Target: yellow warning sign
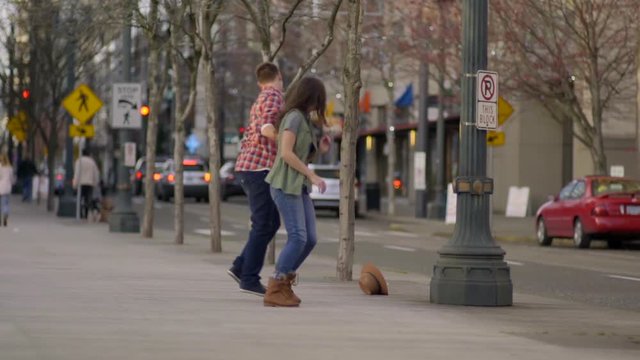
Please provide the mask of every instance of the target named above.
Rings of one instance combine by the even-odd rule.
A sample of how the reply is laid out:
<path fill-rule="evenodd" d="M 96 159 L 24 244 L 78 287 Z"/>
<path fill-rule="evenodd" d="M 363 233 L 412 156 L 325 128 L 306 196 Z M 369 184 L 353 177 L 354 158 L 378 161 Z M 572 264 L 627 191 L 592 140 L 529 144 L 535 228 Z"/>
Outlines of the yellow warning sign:
<path fill-rule="evenodd" d="M 514 111 L 513 107 L 512 106 L 507 100 L 500 96 L 499 95 L 498 102 L 498 125 L 500 126 L 511 116 Z"/>
<path fill-rule="evenodd" d="M 93 116 L 104 104 L 87 85 L 81 84 L 70 94 L 63 100 L 62 104 L 69 114 L 83 124 L 90 120 Z"/>
<path fill-rule="evenodd" d="M 25 112 L 21 111 L 9 119 L 7 126 L 7 128 L 12 135 L 19 141 L 21 142 L 26 140 L 27 124 L 27 116 Z"/>
<path fill-rule="evenodd" d="M 72 137 L 79 137 L 90 138 L 94 137 L 95 133 L 95 129 L 93 125 L 77 125 L 71 124 L 69 130 L 69 135 Z"/>
<path fill-rule="evenodd" d="M 487 134 L 487 145 L 496 147 L 497 146 L 501 146 L 505 144 L 506 136 L 505 138 L 505 133 L 500 131 L 488 131 Z"/>

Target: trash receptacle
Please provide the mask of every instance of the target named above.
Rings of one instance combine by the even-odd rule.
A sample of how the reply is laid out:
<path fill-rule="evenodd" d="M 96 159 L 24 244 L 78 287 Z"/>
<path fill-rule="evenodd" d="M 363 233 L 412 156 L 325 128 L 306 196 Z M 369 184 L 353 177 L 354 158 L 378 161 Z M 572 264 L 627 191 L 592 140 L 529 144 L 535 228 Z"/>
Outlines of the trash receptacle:
<path fill-rule="evenodd" d="M 366 183 L 366 206 L 367 210 L 380 210 L 380 187 L 378 183 Z"/>

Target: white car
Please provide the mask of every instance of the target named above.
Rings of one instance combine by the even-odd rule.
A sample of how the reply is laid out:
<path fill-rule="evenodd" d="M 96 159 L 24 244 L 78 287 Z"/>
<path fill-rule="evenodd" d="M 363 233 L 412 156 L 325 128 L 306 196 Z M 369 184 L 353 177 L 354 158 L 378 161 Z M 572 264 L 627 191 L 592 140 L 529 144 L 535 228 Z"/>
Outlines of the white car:
<path fill-rule="evenodd" d="M 321 194 L 316 186 L 312 186 L 312 190 L 309 195 L 313 202 L 316 209 L 323 209 L 334 210 L 337 216 L 339 216 L 340 186 L 340 169 L 339 165 L 329 165 L 309 164 L 309 168 L 325 181 L 326 185 L 326 191 Z M 358 188 L 357 184 L 354 184 L 356 206 L 355 210 L 356 216 L 359 214 L 358 207 Z"/>

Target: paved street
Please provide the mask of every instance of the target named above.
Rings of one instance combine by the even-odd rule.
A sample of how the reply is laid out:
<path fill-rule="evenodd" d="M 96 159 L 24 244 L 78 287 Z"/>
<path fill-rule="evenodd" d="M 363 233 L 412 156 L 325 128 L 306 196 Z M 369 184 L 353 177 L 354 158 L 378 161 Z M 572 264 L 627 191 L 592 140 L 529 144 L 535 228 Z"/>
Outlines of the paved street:
<path fill-rule="evenodd" d="M 88 224 L 69 219 L 61 220 L 34 206 L 24 206 L 15 202 L 11 227 L 0 232 L 0 359 L 280 359 L 284 356 L 306 359 L 346 358 L 351 359 L 445 359 L 458 358 L 491 359 L 567 359 L 637 359 L 640 355 L 640 314 L 637 310 L 619 310 L 616 305 L 599 306 L 535 295 L 520 286 L 519 270 L 534 266 L 530 261 L 537 255 L 514 255 L 512 261 L 520 261 L 525 265 L 513 267 L 515 287 L 514 306 L 503 308 L 481 308 L 434 305 L 428 302 L 428 278 L 423 272 L 432 260 L 427 255 L 445 240 L 439 239 L 417 241 L 409 235 L 397 237 L 396 248 L 382 245 L 384 239 L 404 230 L 383 230 L 367 226 L 359 235 L 372 238 L 361 242 L 357 249 L 359 260 L 376 253 L 399 255 L 381 266 L 390 285 L 391 295 L 387 297 L 368 297 L 362 294 L 355 283 L 339 283 L 334 280 L 335 261 L 329 254 L 334 245 L 328 229 L 335 219 L 321 219 L 321 245 L 305 265 L 297 291 L 304 302 L 299 309 L 264 308 L 259 298 L 239 292 L 235 284 L 224 272 L 240 246 L 246 230 L 240 228 L 242 203 L 224 205 L 226 235 L 222 254 L 209 254 L 207 237 L 191 234 L 183 246 L 172 245 L 170 232 L 159 228 L 154 239 L 143 239 L 135 234 L 110 234 L 105 224 Z M 621 260 L 614 267 L 624 268 L 637 253 L 603 251 L 599 255 Z M 190 223 L 203 214 L 204 205 L 189 204 Z M 586 265 L 590 252 L 575 257 L 575 271 Z M 639 282 L 622 282 L 630 294 L 638 294 Z M 162 204 L 158 224 L 166 222 L 167 211 Z M 398 250 L 416 245 L 422 241 L 423 247 L 414 251 Z M 513 244 L 505 247 L 527 249 L 528 245 Z M 408 272 L 397 266 L 404 258 Z M 574 249 L 554 249 L 566 255 Z M 547 262 L 557 261 L 552 255 Z"/>

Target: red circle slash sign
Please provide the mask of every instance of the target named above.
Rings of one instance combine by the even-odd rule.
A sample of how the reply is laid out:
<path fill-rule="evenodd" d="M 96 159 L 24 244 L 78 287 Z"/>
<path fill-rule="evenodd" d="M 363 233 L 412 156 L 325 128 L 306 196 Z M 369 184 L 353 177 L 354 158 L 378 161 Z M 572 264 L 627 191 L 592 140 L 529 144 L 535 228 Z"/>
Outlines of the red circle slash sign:
<path fill-rule="evenodd" d="M 494 95 L 496 87 L 492 76 L 488 75 L 486 75 L 482 78 L 481 83 L 481 92 L 482 96 L 485 101 L 491 101 Z"/>

